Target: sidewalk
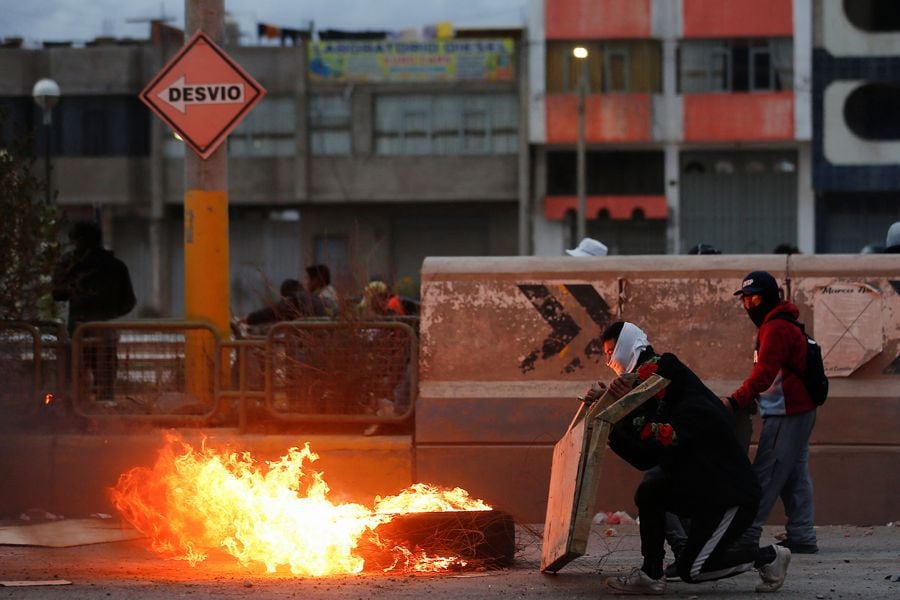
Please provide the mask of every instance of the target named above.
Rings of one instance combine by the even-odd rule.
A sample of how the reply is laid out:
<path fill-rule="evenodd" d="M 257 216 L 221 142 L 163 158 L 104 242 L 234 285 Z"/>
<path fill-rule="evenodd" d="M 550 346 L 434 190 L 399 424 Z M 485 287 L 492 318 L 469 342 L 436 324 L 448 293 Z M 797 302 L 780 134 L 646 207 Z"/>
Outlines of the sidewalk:
<path fill-rule="evenodd" d="M 22 588 L 0 588 L 0 598 L 56 599 L 64 596 L 92 600 L 115 598 L 157 600 L 173 598 L 310 598 L 334 600 L 376 598 L 449 598 L 471 600 L 486 598 L 595 599 L 612 596 L 603 585 L 604 578 L 627 571 L 640 564 L 637 525 L 599 526 L 594 527 L 587 555 L 571 563 L 554 576 L 539 573 L 540 526 L 519 526 L 517 534 L 518 553 L 515 565 L 507 570 L 432 575 L 372 574 L 324 579 L 298 578 L 287 575 L 252 575 L 228 557 L 215 557 L 193 568 L 181 561 L 161 560 L 145 549 L 145 539 L 65 548 L 0 546 L 0 581 L 65 579 L 72 584 Z M 776 597 L 820 599 L 900 597 L 900 528 L 882 526 L 870 528 L 831 526 L 818 528 L 820 553 L 813 555 L 794 555 L 786 583 Z M 766 597 L 753 592 L 759 577 L 752 572 L 730 579 L 702 585 L 670 583 L 666 596 L 674 598 L 745 599 Z M 767 526 L 764 539 L 770 539 L 777 528 Z"/>

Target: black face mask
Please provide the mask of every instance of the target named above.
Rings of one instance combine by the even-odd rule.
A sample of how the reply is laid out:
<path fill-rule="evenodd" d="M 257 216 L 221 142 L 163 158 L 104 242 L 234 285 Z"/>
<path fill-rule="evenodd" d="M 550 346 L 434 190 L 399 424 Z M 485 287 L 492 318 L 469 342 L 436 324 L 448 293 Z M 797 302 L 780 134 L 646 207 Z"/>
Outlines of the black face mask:
<path fill-rule="evenodd" d="M 762 302 L 757 306 L 749 309 L 745 309 L 752 322 L 759 328 L 762 324 L 766 316 L 777 304 L 779 300 L 777 296 L 773 297 L 767 294 L 762 297 Z"/>

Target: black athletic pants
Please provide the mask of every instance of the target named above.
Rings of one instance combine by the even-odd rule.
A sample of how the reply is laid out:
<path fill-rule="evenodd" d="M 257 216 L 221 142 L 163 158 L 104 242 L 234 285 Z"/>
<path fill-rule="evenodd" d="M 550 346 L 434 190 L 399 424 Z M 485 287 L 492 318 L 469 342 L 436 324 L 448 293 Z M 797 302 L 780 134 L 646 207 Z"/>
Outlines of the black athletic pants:
<path fill-rule="evenodd" d="M 729 577 L 752 569 L 758 553 L 757 547 L 735 545 L 740 536 L 752 523 L 757 511 L 758 503 L 753 502 L 740 506 L 698 509 L 682 515 L 692 520 L 686 544 L 677 559 L 677 572 L 684 582 L 694 583 Z M 659 471 L 656 476 L 646 477 L 638 487 L 635 498 L 640 518 L 641 551 L 645 561 L 661 568 L 665 555 L 666 512 L 674 512 L 670 501 L 672 497 L 671 483 Z"/>

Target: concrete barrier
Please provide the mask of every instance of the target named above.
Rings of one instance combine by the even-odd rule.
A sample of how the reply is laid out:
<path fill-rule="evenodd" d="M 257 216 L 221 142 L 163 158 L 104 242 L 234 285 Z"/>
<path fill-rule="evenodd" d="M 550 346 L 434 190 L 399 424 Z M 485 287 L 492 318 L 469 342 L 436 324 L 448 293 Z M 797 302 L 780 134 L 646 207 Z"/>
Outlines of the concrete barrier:
<path fill-rule="evenodd" d="M 811 453 L 818 524 L 882 524 L 895 518 L 900 481 L 895 471 L 900 449 L 900 257 L 889 255 L 747 255 L 739 256 L 649 256 L 589 258 L 427 258 L 423 266 L 419 396 L 416 419 L 416 480 L 461 486 L 524 522 L 540 522 L 544 516 L 552 450 L 578 407 L 575 398 L 594 381 L 611 377 L 597 339 L 606 325 L 620 319 L 635 321 L 646 331 L 656 350 L 675 352 L 720 396 L 732 392 L 750 371 L 756 330 L 733 295 L 744 275 L 753 270 L 771 271 L 798 308 L 809 333 L 823 344 L 831 380 L 830 398 L 819 411 Z M 616 458 L 605 471 L 598 509 L 635 511 L 631 495 L 641 474 Z"/>

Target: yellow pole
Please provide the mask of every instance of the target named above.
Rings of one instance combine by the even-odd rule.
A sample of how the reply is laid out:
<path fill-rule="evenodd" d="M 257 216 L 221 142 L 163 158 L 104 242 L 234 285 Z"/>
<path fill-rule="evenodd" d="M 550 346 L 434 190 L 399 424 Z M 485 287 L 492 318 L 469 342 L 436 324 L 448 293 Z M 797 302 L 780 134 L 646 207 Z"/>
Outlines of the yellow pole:
<path fill-rule="evenodd" d="M 205 160 L 188 150 L 185 155 L 184 237 L 185 319 L 209 322 L 221 339 L 230 339 L 230 320 L 227 169 L 227 147 L 223 143 Z M 198 332 L 188 334 L 186 342 L 186 392 L 209 408 L 215 400 L 212 394 L 215 341 L 205 334 Z M 185 0 L 185 35 L 189 38 L 199 29 L 219 45 L 224 42 L 224 0 Z M 230 374 L 224 362 L 220 371 L 223 380 L 227 380 Z"/>
<path fill-rule="evenodd" d="M 184 255 L 185 319 L 209 322 L 222 340 L 230 338 L 230 307 L 228 221 L 228 196 L 226 191 L 209 191 L 193 189 L 186 191 L 184 201 Z M 211 385 L 215 346 L 214 340 L 204 333 L 197 332 L 188 334 L 186 353 L 186 392 L 206 406 L 213 402 Z M 227 379 L 227 365 L 222 364 L 222 379 Z"/>

